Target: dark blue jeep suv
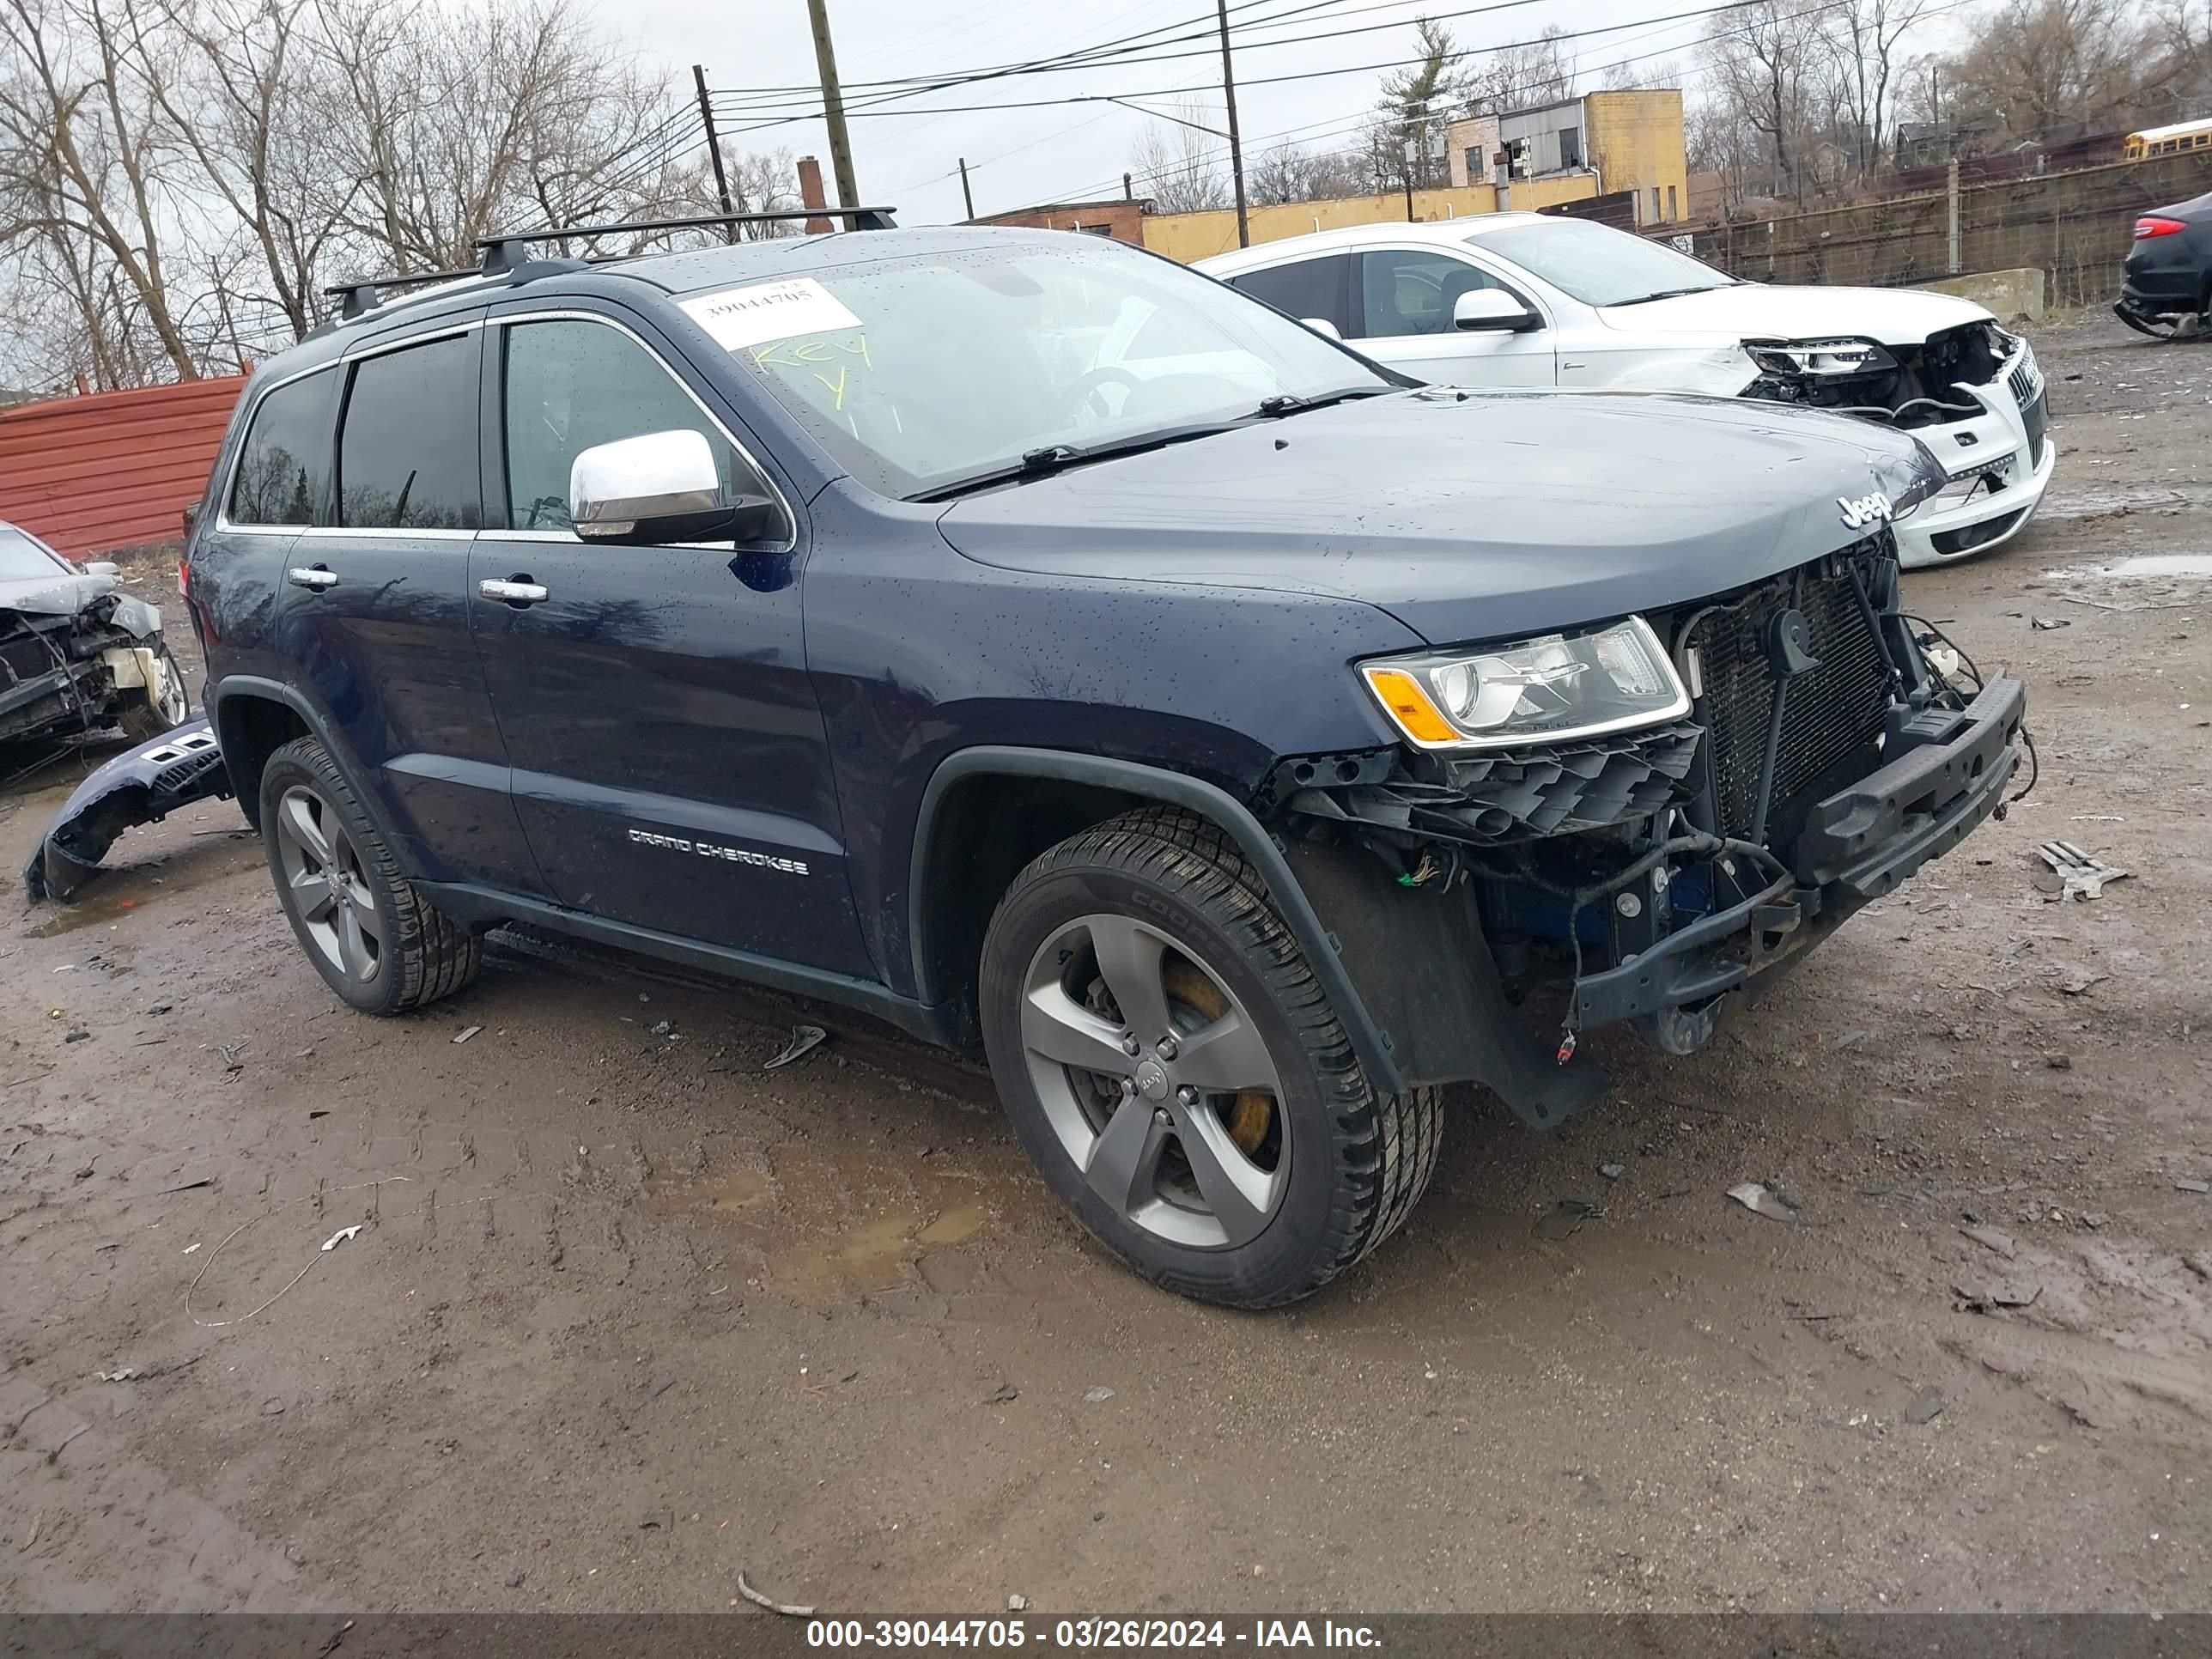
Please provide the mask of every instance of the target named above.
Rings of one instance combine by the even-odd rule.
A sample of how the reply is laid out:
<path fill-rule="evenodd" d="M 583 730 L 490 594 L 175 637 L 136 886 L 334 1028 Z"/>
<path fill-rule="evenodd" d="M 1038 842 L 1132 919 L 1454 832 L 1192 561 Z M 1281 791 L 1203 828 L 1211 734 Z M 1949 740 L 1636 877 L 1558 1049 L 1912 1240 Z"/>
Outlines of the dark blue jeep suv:
<path fill-rule="evenodd" d="M 1605 1082 L 1577 1034 L 1615 1021 L 1680 1054 L 1841 919 L 2001 810 L 2025 706 L 2016 681 L 1961 688 L 1932 667 L 1900 608 L 1889 525 L 1945 479 L 1911 438 L 1771 404 L 1626 394 L 1481 394 L 1413 386 L 1255 301 L 1163 258 L 1066 233 L 882 228 L 587 263 L 492 244 L 483 270 L 428 286 L 356 289 L 342 319 L 259 370 L 241 404 L 188 545 L 186 586 L 222 757 L 308 961 L 357 1010 L 399 1014 L 465 985 L 489 927 L 522 921 L 842 1003 L 987 1059 L 1018 1133 L 1051 1185 L 1136 1269 L 1188 1295 L 1258 1307 L 1312 1291 L 1398 1227 L 1433 1170 L 1446 1083 L 1480 1081 L 1539 1126 L 1591 1103 Z"/>

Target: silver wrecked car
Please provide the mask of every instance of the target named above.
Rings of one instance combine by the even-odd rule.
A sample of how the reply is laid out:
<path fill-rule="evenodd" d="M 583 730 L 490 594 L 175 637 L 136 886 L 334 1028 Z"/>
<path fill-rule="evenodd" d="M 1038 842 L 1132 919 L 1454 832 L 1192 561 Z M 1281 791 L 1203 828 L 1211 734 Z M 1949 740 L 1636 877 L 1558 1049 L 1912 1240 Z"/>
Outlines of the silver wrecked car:
<path fill-rule="evenodd" d="M 189 713 L 183 677 L 164 642 L 161 611 L 121 591 L 113 564 L 76 565 L 30 532 L 0 520 L 0 744 L 15 744 L 115 728 L 141 741 L 167 732 Z"/>

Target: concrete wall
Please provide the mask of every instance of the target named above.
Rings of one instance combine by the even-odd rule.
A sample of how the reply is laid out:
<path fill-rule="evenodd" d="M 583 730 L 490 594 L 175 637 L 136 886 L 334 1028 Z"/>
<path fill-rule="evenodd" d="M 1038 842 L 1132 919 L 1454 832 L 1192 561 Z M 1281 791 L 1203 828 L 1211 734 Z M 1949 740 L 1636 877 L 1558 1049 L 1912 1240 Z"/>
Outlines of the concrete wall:
<path fill-rule="evenodd" d="M 1406 221 L 1406 197 L 1401 192 L 1382 196 L 1340 198 L 1251 209 L 1248 216 L 1251 242 L 1257 244 L 1353 225 Z M 1235 211 L 1223 210 L 1194 214 L 1148 216 L 1143 220 L 1144 246 L 1188 263 L 1237 247 Z M 1423 222 L 1465 217 L 1497 211 L 1497 192 L 1488 185 L 1413 191 L 1413 217 Z M 1510 189 L 1510 205 L 1518 211 L 1585 199 L 1595 193 L 1595 179 L 1583 175 L 1520 182 Z"/>
<path fill-rule="evenodd" d="M 2106 303 L 2117 295 L 2136 216 L 2212 191 L 2212 156 L 2200 152 L 1960 189 L 1959 195 L 1959 272 L 2037 267 L 2048 273 L 2047 301 L 2058 306 Z M 1778 283 L 1907 285 L 1950 276 L 1948 195 L 1937 192 L 1814 213 L 1723 226 L 1695 232 L 1698 256 L 1747 279 Z"/>
<path fill-rule="evenodd" d="M 1584 99 L 1587 155 L 1599 170 L 1603 193 L 1632 189 L 1637 192 L 1639 224 L 1678 221 L 1688 214 L 1688 198 L 1682 94 L 1678 88 L 1643 90 L 1591 92 Z"/>

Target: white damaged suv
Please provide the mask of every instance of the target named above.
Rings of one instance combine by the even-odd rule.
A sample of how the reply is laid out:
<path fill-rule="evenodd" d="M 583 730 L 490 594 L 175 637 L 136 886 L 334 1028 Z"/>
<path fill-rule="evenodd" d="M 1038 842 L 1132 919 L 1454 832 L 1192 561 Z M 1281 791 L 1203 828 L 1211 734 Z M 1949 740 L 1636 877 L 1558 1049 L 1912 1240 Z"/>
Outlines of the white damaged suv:
<path fill-rule="evenodd" d="M 2056 449 L 2047 437 L 2045 382 L 2027 342 L 2002 329 L 1986 308 L 1963 299 L 1917 289 L 1772 286 L 1741 282 L 1665 245 L 1585 220 L 1507 211 L 1457 221 L 1370 224 L 1276 241 L 1200 261 L 1198 268 L 1419 380 L 1475 387 L 1612 389 L 1742 396 L 1827 410 L 1911 432 L 1935 454 L 1951 483 L 1895 524 L 1901 563 L 1909 568 L 1946 562 L 2005 542 L 2033 517 L 2051 479 Z"/>

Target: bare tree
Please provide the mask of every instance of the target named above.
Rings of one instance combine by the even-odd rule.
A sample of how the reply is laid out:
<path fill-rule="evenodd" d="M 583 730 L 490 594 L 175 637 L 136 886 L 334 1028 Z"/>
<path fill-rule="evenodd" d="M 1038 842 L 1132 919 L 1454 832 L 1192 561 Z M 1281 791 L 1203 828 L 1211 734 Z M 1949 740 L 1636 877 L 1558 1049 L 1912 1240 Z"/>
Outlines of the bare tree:
<path fill-rule="evenodd" d="M 2162 106 L 2161 87 L 2181 70 L 2160 48 L 2159 31 L 2146 10 L 2125 0 L 2006 0 L 1946 70 L 1952 100 L 1960 107 L 1999 117 L 2004 134 L 2013 140 L 2046 140 L 2069 126 L 2094 131 L 2130 125 L 2138 113 Z"/>
<path fill-rule="evenodd" d="M 1575 56 L 1560 26 L 1548 27 L 1536 41 L 1500 48 L 1488 55 L 1482 69 L 1473 76 L 1468 85 L 1468 109 L 1474 113 L 1494 113 L 1559 102 L 1573 96 L 1577 70 Z M 1606 84 L 1613 88 L 1626 84 L 1622 80 L 1609 77 Z"/>
<path fill-rule="evenodd" d="M 128 0 L 0 0 L 0 246 L 43 241 L 42 264 L 69 295 L 88 334 L 96 341 L 100 377 L 144 371 L 143 356 L 133 337 L 148 335 L 170 374 L 194 379 L 198 371 L 173 307 L 167 255 L 171 224 L 158 210 L 177 158 L 175 136 L 162 115 L 158 91 L 168 66 L 134 61 Z"/>
<path fill-rule="evenodd" d="M 1771 194 L 1784 197 L 1801 195 L 1800 146 L 1807 138 L 1825 55 L 1821 52 L 1819 15 L 1808 9 L 1792 10 L 1790 0 L 1762 0 L 1758 6 L 1733 14 L 1708 35 L 1704 48 L 1711 94 L 1735 118 L 1760 137 L 1771 164 Z"/>
<path fill-rule="evenodd" d="M 1141 194 L 1152 198 L 1158 213 L 1171 214 L 1216 210 L 1229 205 L 1231 192 L 1220 165 L 1223 151 L 1209 134 L 1183 122 L 1203 124 L 1208 108 L 1194 100 L 1186 100 L 1175 107 L 1182 122 L 1156 120 L 1143 131 L 1132 154 L 1132 170 L 1142 184 Z"/>
<path fill-rule="evenodd" d="M 1835 87 L 1849 118 L 1859 175 L 1869 176 L 1879 167 L 1884 151 L 1884 136 L 1890 129 L 1897 87 L 1905 67 L 1901 45 L 1920 25 L 1929 0 L 1846 0 L 1826 15 L 1826 24 L 1836 60 Z"/>

